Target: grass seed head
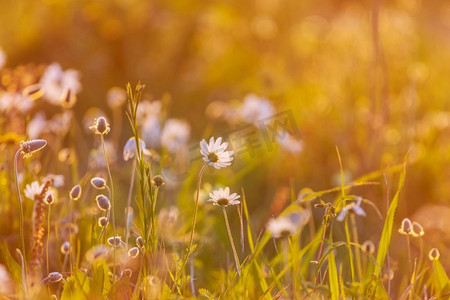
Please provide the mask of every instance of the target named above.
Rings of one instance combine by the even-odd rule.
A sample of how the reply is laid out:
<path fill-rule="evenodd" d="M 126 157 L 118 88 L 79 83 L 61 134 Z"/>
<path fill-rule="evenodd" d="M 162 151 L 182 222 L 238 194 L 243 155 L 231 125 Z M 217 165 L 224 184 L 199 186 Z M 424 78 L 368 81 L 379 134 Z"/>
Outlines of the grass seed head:
<path fill-rule="evenodd" d="M 106 182 L 103 178 L 97 177 L 95 177 L 91 179 L 91 183 L 94 188 L 99 189 L 105 189 L 106 187 Z"/>
<path fill-rule="evenodd" d="M 82 190 L 80 185 L 75 185 L 71 190 L 69 194 L 71 199 L 72 200 L 76 201 L 77 200 L 80 198 Z"/>
<path fill-rule="evenodd" d="M 440 253 L 438 249 L 436 248 L 432 248 L 430 251 L 428 256 L 431 261 L 438 260 L 439 260 L 440 256 Z"/>
<path fill-rule="evenodd" d="M 104 195 L 98 195 L 96 198 L 97 205 L 101 210 L 105 211 L 109 211 L 110 207 L 111 207 L 109 199 Z"/>

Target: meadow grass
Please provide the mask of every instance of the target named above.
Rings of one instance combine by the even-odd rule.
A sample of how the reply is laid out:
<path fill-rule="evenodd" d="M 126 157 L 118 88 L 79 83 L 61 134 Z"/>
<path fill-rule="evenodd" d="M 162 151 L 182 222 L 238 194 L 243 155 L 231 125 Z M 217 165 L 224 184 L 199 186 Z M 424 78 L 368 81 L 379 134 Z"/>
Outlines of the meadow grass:
<path fill-rule="evenodd" d="M 203 163 L 193 163 L 177 194 L 164 193 L 169 178 L 160 175 L 165 167 L 154 150 L 149 150 L 141 139 L 138 111 L 144 86 L 139 83 L 135 88 L 127 84 L 128 102 L 126 112 L 133 135 L 124 148 L 124 160 L 132 160 L 130 171 L 110 166 L 105 141 L 113 130 L 104 117 L 92 120 L 94 134 L 99 135 L 103 166 L 93 173 L 85 173 L 71 190 L 59 187 L 55 175 L 33 185 L 18 181 L 18 158 L 20 154 L 33 160 L 43 159 L 47 143 L 41 139 L 21 143 L 14 160 L 15 187 L 8 191 L 19 198 L 18 222 L 13 222 L 16 241 L 2 243 L 2 260 L 11 279 L 11 290 L 5 297 L 31 299 L 178 299 L 182 298 L 221 299 L 435 299 L 450 296 L 450 281 L 441 263 L 439 250 L 423 243 L 424 230 L 420 224 L 405 218 L 399 230 L 395 226 L 396 212 L 407 174 L 408 153 L 403 163 L 388 169 L 377 171 L 348 182 L 344 176 L 344 158 L 336 146 L 336 162 L 340 169 L 340 185 L 320 191 L 305 188 L 298 190 L 292 185 L 289 190 L 290 202 L 262 226 L 256 224 L 247 203 L 245 185 L 235 194 L 226 185 L 239 186 L 239 179 L 246 176 L 248 169 L 221 182 L 211 176 L 211 170 L 218 174 L 240 158 L 221 137 L 203 140 L 196 149 L 203 159 Z M 382 229 L 374 241 L 360 241 L 360 218 L 378 218 Z M 352 192 L 367 188 L 378 188 L 387 187 L 386 199 L 366 199 Z M 407 252 L 390 251 L 392 238 L 399 239 L 406 235 L 404 246 Z M 393 270 L 391 263 L 394 255 L 407 255 L 405 268 Z M 386 175 L 399 177 L 392 200 Z M 202 184 L 204 180 L 226 188 L 209 189 Z M 411 254 L 411 243 L 420 246 L 420 255 Z M 386 200 L 386 213 L 376 204 Z M 169 210 L 168 202 L 178 205 Z M 119 220 L 116 224 L 115 213 L 119 213 Z M 26 208 L 33 204 L 33 212 Z M 251 170 L 259 165 L 248 165 Z M 122 181 L 117 179 L 122 171 Z M 123 207 L 123 219 L 120 212 Z"/>

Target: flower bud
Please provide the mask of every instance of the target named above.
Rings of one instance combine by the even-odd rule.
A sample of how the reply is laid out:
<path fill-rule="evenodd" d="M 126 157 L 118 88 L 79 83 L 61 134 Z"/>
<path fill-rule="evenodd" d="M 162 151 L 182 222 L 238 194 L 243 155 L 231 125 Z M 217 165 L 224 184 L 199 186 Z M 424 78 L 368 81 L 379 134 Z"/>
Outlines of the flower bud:
<path fill-rule="evenodd" d="M 412 224 L 412 228 L 411 235 L 415 237 L 420 237 L 424 235 L 424 230 L 420 223 L 416 222 L 413 222 Z"/>
<path fill-rule="evenodd" d="M 166 184 L 165 183 L 164 177 L 160 176 L 162 175 L 157 175 L 155 176 L 154 176 L 152 180 L 152 184 L 153 184 L 158 187 L 160 187 Z"/>
<path fill-rule="evenodd" d="M 121 245 L 122 241 L 120 236 L 113 236 L 115 237 L 111 237 L 107 239 L 108 244 L 111 246 L 115 247 L 119 247 Z"/>
<path fill-rule="evenodd" d="M 52 193 L 48 193 L 45 198 L 44 200 L 47 205 L 50 205 L 54 203 L 54 198 Z"/>
<path fill-rule="evenodd" d="M 110 202 L 108 198 L 106 196 L 102 195 L 98 195 L 96 198 L 97 204 L 100 209 L 104 211 L 109 211 L 110 207 Z"/>
<path fill-rule="evenodd" d="M 407 235 L 411 233 L 412 229 L 412 225 L 411 221 L 407 218 L 406 218 L 404 219 L 403 220 L 401 226 L 399 230 L 399 233 Z"/>
<path fill-rule="evenodd" d="M 63 254 L 68 254 L 70 249 L 70 243 L 67 241 L 65 241 L 61 246 L 61 248 L 60 249 Z"/>
<path fill-rule="evenodd" d="M 47 143 L 45 140 L 41 139 L 37 139 L 35 140 L 25 141 L 21 141 L 20 143 L 21 151 L 24 156 L 25 157 L 29 157 L 33 153 L 40 150 L 45 147 Z"/>
<path fill-rule="evenodd" d="M 94 188 L 99 189 L 105 189 L 106 187 L 106 182 L 103 178 L 97 177 L 95 177 L 91 179 L 91 184 L 92 184 Z"/>
<path fill-rule="evenodd" d="M 429 255 L 428 255 L 430 260 L 434 261 L 435 260 L 439 260 L 440 254 L 439 250 L 436 248 L 432 248 L 429 253 Z"/>
<path fill-rule="evenodd" d="M 104 217 L 100 217 L 98 220 L 98 224 L 100 227 L 104 227 L 107 226 L 108 222 L 108 218 Z"/>
<path fill-rule="evenodd" d="M 136 239 L 136 245 L 140 248 L 142 248 L 144 245 L 143 238 L 140 236 L 139 235 Z"/>
<path fill-rule="evenodd" d="M 140 252 L 138 247 L 134 247 L 130 248 L 128 252 L 128 256 L 132 258 L 136 258 L 139 254 L 139 252 Z"/>
<path fill-rule="evenodd" d="M 72 200 L 76 201 L 77 200 L 80 198 L 82 190 L 80 186 L 81 185 L 75 185 L 71 190 L 69 194 L 71 199 Z"/>

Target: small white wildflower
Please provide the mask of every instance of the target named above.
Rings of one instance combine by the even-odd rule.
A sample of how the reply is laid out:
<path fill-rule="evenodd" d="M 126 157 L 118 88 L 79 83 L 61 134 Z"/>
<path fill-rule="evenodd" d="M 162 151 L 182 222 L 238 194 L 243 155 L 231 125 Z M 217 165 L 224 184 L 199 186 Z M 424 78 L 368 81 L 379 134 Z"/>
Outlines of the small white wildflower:
<path fill-rule="evenodd" d="M 0 111 L 4 112 L 17 111 L 21 113 L 26 113 L 32 108 L 34 104 L 31 98 L 27 96 L 25 96 L 21 93 L 13 92 L 0 92 Z"/>
<path fill-rule="evenodd" d="M 35 181 L 30 184 L 27 184 L 25 189 L 24 192 L 25 196 L 30 199 L 32 200 L 36 200 L 36 196 L 39 196 L 41 193 L 44 186 L 42 183 L 42 185 L 37 181 Z"/>
<path fill-rule="evenodd" d="M 240 203 L 239 199 L 240 197 L 241 196 L 236 193 L 234 193 L 230 195 L 230 191 L 229 187 L 224 188 L 226 189 L 220 188 L 217 190 L 215 190 L 209 194 L 210 198 L 208 201 L 209 202 L 213 203 L 213 205 L 225 207 L 229 205 L 235 205 Z"/>
<path fill-rule="evenodd" d="M 301 223 L 301 217 L 298 213 L 293 213 L 286 216 L 281 216 L 277 218 L 272 218 L 268 221 L 267 226 L 267 231 L 271 232 L 274 238 L 287 237 L 292 235 L 296 233 Z"/>
<path fill-rule="evenodd" d="M 303 144 L 301 140 L 295 138 L 290 134 L 286 132 L 282 132 L 277 134 L 277 139 L 278 143 L 281 147 L 281 148 L 287 152 L 292 153 L 300 153 L 303 149 Z"/>
<path fill-rule="evenodd" d="M 81 90 L 81 86 L 79 78 L 79 72 L 75 70 L 71 69 L 64 71 L 58 63 L 54 63 L 49 65 L 46 70 L 40 81 L 42 88 L 44 92 L 44 96 L 49 103 L 56 105 L 61 105 L 61 97 L 65 90 L 70 90 L 74 95 L 78 94 Z"/>
<path fill-rule="evenodd" d="M 262 119 L 268 117 L 272 116 L 274 112 L 274 108 L 269 100 L 259 97 L 254 94 L 249 94 L 244 98 L 244 102 L 238 110 L 240 116 L 243 121 L 250 123 L 256 123 Z"/>
<path fill-rule="evenodd" d="M 190 133 L 190 127 L 188 123 L 184 121 L 175 119 L 168 119 L 165 124 L 161 134 L 161 145 L 167 149 L 171 152 L 175 152 L 179 149 L 186 145 L 189 139 Z"/>
<path fill-rule="evenodd" d="M 212 136 L 208 144 L 205 140 L 201 141 L 200 145 L 201 149 L 200 151 L 203 156 L 203 160 L 207 162 L 208 164 L 213 166 L 218 169 L 231 165 L 233 158 L 234 151 L 225 151 L 228 145 L 227 142 L 222 143 L 222 137 L 218 137 L 216 141 Z"/>
<path fill-rule="evenodd" d="M 345 217 L 348 213 L 354 213 L 360 216 L 366 216 L 366 214 L 364 210 L 360 207 L 362 200 L 361 196 L 360 198 L 359 196 L 356 201 L 349 204 L 342 208 L 337 217 L 337 221 L 343 221 Z"/>
<path fill-rule="evenodd" d="M 44 182 L 50 180 L 52 180 L 52 186 L 57 187 L 55 188 L 62 187 L 64 184 L 64 176 L 62 175 L 49 174 L 45 176 L 43 180 Z"/>
<path fill-rule="evenodd" d="M 112 109 L 120 108 L 126 102 L 127 98 L 127 94 L 125 90 L 119 87 L 113 87 L 108 90 L 106 97 L 108 106 Z"/>
<path fill-rule="evenodd" d="M 30 139 L 35 139 L 39 137 L 47 128 L 47 121 L 44 113 L 43 112 L 39 112 L 31 119 L 27 126 L 27 133 Z"/>
<path fill-rule="evenodd" d="M 124 147 L 123 153 L 123 157 L 125 161 L 127 161 L 135 157 L 136 151 L 137 153 L 137 148 L 136 141 L 134 137 L 130 137 L 132 138 L 129 138 Z M 140 149 L 144 155 L 150 156 L 150 151 L 146 148 L 146 144 L 143 140 L 139 139 L 140 141 Z"/>

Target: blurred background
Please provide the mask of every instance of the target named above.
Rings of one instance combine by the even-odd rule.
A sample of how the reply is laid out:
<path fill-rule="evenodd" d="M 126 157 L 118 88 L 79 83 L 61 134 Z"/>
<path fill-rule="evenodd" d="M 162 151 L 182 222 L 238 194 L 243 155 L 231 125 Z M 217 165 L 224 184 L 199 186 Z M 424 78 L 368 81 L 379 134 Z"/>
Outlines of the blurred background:
<path fill-rule="evenodd" d="M 149 100 L 162 100 L 161 114 L 186 121 L 190 128 L 189 140 L 194 146 L 202 139 L 233 131 L 240 123 L 235 120 L 240 103 L 250 94 L 270 101 L 273 113 L 288 111 L 293 115 L 301 140 L 301 151 L 269 150 L 262 146 L 254 155 L 243 153 L 237 155 L 233 167 L 220 175 L 224 178 L 242 175 L 233 182 L 232 190 L 245 189 L 252 215 L 261 228 L 270 215 L 277 215 L 302 187 L 320 190 L 340 185 L 339 166 L 335 146 L 339 148 L 347 182 L 374 171 L 383 171 L 400 163 L 411 148 L 406 184 L 402 193 L 396 223 L 406 216 L 424 225 L 426 242 L 445 252 L 450 248 L 450 134 L 450 3 L 446 1 L 399 0 L 395 1 L 299 1 L 295 0 L 221 1 L 194 1 L 180 0 L 158 1 L 129 0 L 115 1 L 52 0 L 34 1 L 4 1 L 0 3 L 0 46 L 5 54 L 2 75 L 9 74 L 21 66 L 41 76 L 49 65 L 57 62 L 63 70 L 76 69 L 80 86 L 77 90 L 77 102 L 73 109 L 76 122 L 80 124 L 93 106 L 100 108 L 110 118 L 117 145 L 116 154 L 120 157 L 123 145 L 131 134 L 123 109 L 118 115 L 107 101 L 107 94 L 111 87 L 125 88 L 126 82 L 146 84 L 145 97 Z M 386 208 L 386 188 L 383 177 L 377 177 L 379 185 L 354 189 L 353 193 L 361 195 L 375 202 L 384 215 Z M 360 220 L 362 239 L 378 239 L 383 225 L 371 210 L 372 217 Z M 78 136 L 81 173 L 89 168 L 86 147 L 90 148 L 95 137 L 81 131 Z M 30 120 L 38 111 L 45 111 L 47 118 L 57 110 L 46 102 L 37 103 L 24 116 Z M 398 173 L 386 172 L 392 198 L 398 180 Z M 20 127 L 3 126 L 3 131 L 14 130 L 26 134 Z M 396 237 L 393 241 L 400 247 L 404 246 L 404 239 Z M 114 167 L 130 166 L 119 160 Z M 121 180 L 127 185 L 128 170 Z M 3 79 L 1 88 L 6 91 L 8 85 Z M 448 259 L 443 256 L 442 261 L 448 265 Z"/>

